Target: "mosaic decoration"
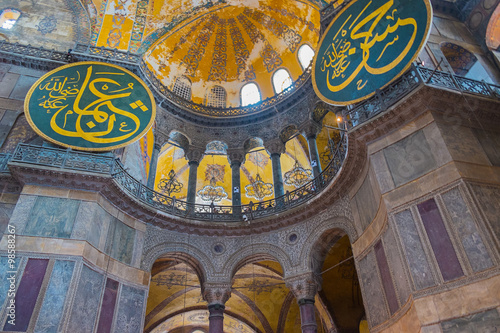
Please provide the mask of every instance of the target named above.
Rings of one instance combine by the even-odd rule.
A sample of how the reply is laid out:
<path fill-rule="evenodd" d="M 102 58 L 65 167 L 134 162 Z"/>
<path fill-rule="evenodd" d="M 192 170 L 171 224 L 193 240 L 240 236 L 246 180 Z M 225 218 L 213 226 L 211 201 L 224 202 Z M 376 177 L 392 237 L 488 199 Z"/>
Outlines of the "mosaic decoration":
<path fill-rule="evenodd" d="M 122 34 L 121 33 L 121 29 L 124 22 L 128 13 L 127 9 L 125 7 L 127 0 L 115 0 L 116 4 L 114 10 L 114 14 L 112 18 L 112 28 L 108 35 L 107 46 L 111 48 L 118 48 L 121 41 Z"/>
<path fill-rule="evenodd" d="M 227 38 L 226 25 L 226 20 L 218 18 L 218 22 L 216 36 L 212 61 L 212 65 L 209 72 L 208 81 L 226 81 L 227 77 L 226 64 L 227 56 L 226 49 L 227 51 L 226 42 Z"/>
<path fill-rule="evenodd" d="M 184 286 L 186 282 L 186 274 L 176 274 L 173 272 L 168 275 L 164 274 L 163 274 L 156 277 L 151 280 L 153 282 L 158 286 L 166 286 L 169 290 L 174 286 Z"/>
<path fill-rule="evenodd" d="M 52 32 L 52 31 L 56 30 L 57 26 L 57 20 L 54 15 L 50 15 L 52 16 L 47 16 L 43 17 L 43 18 L 36 27 L 39 32 L 43 35 L 45 35 Z"/>
<path fill-rule="evenodd" d="M 313 179 L 312 169 L 304 169 L 296 159 L 293 169 L 292 169 L 284 174 L 284 183 L 298 188 L 304 185 L 308 182 Z"/>
<path fill-rule="evenodd" d="M 462 47 L 452 43 L 448 43 L 441 44 L 441 50 L 454 71 L 457 75 L 465 76 L 474 64 L 476 63 L 477 59 L 474 54 L 470 52 Z"/>
<path fill-rule="evenodd" d="M 213 141 L 209 143 L 208 143 L 206 147 L 206 154 L 226 154 L 227 149 L 227 145 L 224 143 L 220 141 Z"/>
<path fill-rule="evenodd" d="M 213 178 L 218 182 L 223 182 L 225 174 L 225 165 L 213 164 L 208 164 L 206 169 L 205 172 L 205 181 L 209 181 Z"/>
<path fill-rule="evenodd" d="M 190 76 L 194 76 L 197 68 L 202 57 L 205 51 L 205 47 L 206 47 L 213 33 L 216 24 L 218 19 L 217 15 L 212 15 L 201 31 L 193 44 L 188 51 L 187 55 L 183 59 L 182 63 L 186 65 L 186 73 Z"/>
<path fill-rule="evenodd" d="M 252 10 L 246 7 L 243 13 L 247 16 L 251 18 L 261 24 L 269 30 L 276 36 L 283 39 L 292 53 L 295 51 L 302 38 L 297 32 L 291 29 L 281 22 L 276 20 L 260 11 L 256 10 Z"/>
<path fill-rule="evenodd" d="M 249 153 L 248 160 L 251 162 L 259 168 L 265 168 L 267 165 L 269 161 L 269 160 L 265 155 L 260 152 L 252 152 L 250 155 Z"/>
<path fill-rule="evenodd" d="M 307 26 L 309 30 L 314 31 L 318 35 L 320 34 L 320 30 L 316 28 L 313 22 L 309 21 L 308 21 L 302 17 L 299 17 L 294 13 L 288 11 L 284 8 L 280 9 L 274 8 L 270 6 L 266 5 L 262 5 L 261 8 L 269 10 L 275 12 L 275 13 L 295 19 L 301 22 L 302 24 Z"/>
<path fill-rule="evenodd" d="M 247 17 L 241 14 L 237 17 L 240 22 L 254 44 L 261 40 L 265 43 L 264 49 L 260 53 L 260 55 L 268 72 L 272 72 L 282 64 L 282 60 L 279 55 L 269 43 L 265 38 L 261 32 L 257 29 L 253 23 L 249 21 Z"/>
<path fill-rule="evenodd" d="M 234 18 L 230 18 L 228 21 L 230 35 L 232 39 L 236 62 L 238 75 L 245 73 L 246 67 L 246 62 L 250 54 L 245 42 L 243 38 L 240 30 L 238 27 Z M 255 72 L 253 72 L 253 73 L 255 77 Z"/>
<path fill-rule="evenodd" d="M 138 53 L 143 53 L 147 51 L 151 46 L 168 33 L 175 28 L 179 26 L 182 22 L 195 16 L 200 12 L 206 9 L 216 6 L 225 2 L 225 0 L 219 0 L 213 2 L 209 1 L 199 6 L 190 9 L 180 14 L 173 17 L 168 24 L 161 28 L 148 35 L 139 48 Z M 220 9 L 225 8 L 224 6 Z"/>
<path fill-rule="evenodd" d="M 74 24 L 73 34 L 74 36 L 74 40 L 80 43 L 85 44 L 89 44 L 90 40 L 90 33 L 92 28 L 90 15 L 87 12 L 80 1 L 76 0 L 65 0 L 67 6 L 73 13 L 72 20 Z M 93 13 L 95 16 L 95 6 L 89 6 L 89 11 L 94 11 Z"/>
<path fill-rule="evenodd" d="M 314 60 L 312 73 L 314 90 L 321 99 L 329 104 L 340 105 L 348 105 L 368 98 L 403 74 L 418 55 L 428 36 L 432 19 L 432 10 L 429 0 L 403 0 L 395 2 L 391 0 L 373 0 L 367 3 L 366 1 L 351 1 L 332 21 L 322 39 Z"/>
<path fill-rule="evenodd" d="M 242 81 L 246 82 L 251 81 L 256 79 L 256 74 L 253 65 L 250 65 L 248 71 L 247 69 L 244 73 L 244 80 Z"/>
<path fill-rule="evenodd" d="M 76 149 L 94 151 L 107 151 L 127 145 L 141 138 L 151 127 L 156 115 L 156 106 L 153 96 L 145 84 L 139 78 L 129 71 L 114 65 L 95 62 L 80 62 L 63 66 L 42 76 L 30 89 L 25 100 L 25 113 L 28 121 L 37 134 L 50 141 L 59 145 Z"/>
<path fill-rule="evenodd" d="M 158 185 L 158 189 L 165 193 L 169 196 L 173 193 L 180 193 L 181 189 L 183 188 L 183 184 L 179 182 L 176 178 L 176 174 L 174 170 L 172 169 L 171 169 L 167 177 L 160 180 Z"/>
<path fill-rule="evenodd" d="M 136 53 L 140 46 L 144 31 L 147 19 L 147 15 L 149 0 L 142 0 L 138 2 L 137 7 L 135 19 L 133 27 L 131 34 L 131 40 L 129 46 L 130 52 Z"/>
<path fill-rule="evenodd" d="M 92 30 L 91 35 L 91 44 L 96 47 L 98 39 L 101 27 L 103 22 L 104 16 L 105 11 L 108 3 L 107 0 L 102 2 L 95 18 L 90 15 L 91 17 Z M 93 8 L 95 11 L 94 3 L 90 0 L 83 0 L 88 8 Z"/>
<path fill-rule="evenodd" d="M 263 182 L 259 173 L 258 173 L 254 181 L 250 183 L 251 184 L 245 186 L 245 195 L 249 198 L 254 198 L 258 200 L 258 201 L 262 201 L 265 197 L 268 197 L 273 195 L 273 186 L 271 183 L 267 183 Z"/>
<path fill-rule="evenodd" d="M 268 279 L 264 279 L 266 280 L 254 280 L 249 284 L 248 285 L 248 291 L 251 292 L 255 292 L 258 296 L 262 293 L 269 293 L 273 292 L 274 289 L 281 289 L 281 285 L 276 283 L 277 282 L 272 282 Z"/>
<path fill-rule="evenodd" d="M 172 58 L 173 54 L 180 49 L 180 46 L 184 44 L 190 36 L 198 27 L 197 25 L 193 25 L 187 33 L 181 37 L 174 47 L 166 57 L 165 60 L 167 60 L 167 61 Z M 159 69 L 160 71 L 165 67 L 165 65 L 163 62 Z"/>

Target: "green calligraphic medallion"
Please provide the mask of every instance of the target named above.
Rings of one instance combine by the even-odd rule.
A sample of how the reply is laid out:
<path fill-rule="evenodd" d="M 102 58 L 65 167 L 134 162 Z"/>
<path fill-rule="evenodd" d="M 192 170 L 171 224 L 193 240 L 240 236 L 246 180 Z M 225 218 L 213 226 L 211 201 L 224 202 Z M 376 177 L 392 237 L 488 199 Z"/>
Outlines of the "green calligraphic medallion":
<path fill-rule="evenodd" d="M 400 76 L 410 67 L 424 45 L 429 34 L 432 18 L 432 9 L 429 0 L 354 0 L 338 13 L 329 26 L 320 43 L 314 59 L 312 75 L 315 92 L 325 102 L 336 105 L 348 105 L 365 99 L 373 95 L 377 89 L 383 88 Z"/>
<path fill-rule="evenodd" d="M 41 136 L 47 140 L 59 145 L 85 151 L 107 151 L 127 145 L 141 138 L 152 126 L 156 113 L 156 104 L 150 91 L 141 79 L 132 73 L 118 66 L 95 62 L 80 62 L 60 67 L 46 74 L 33 85 L 27 95 L 25 102 L 25 114 L 32 128 Z"/>

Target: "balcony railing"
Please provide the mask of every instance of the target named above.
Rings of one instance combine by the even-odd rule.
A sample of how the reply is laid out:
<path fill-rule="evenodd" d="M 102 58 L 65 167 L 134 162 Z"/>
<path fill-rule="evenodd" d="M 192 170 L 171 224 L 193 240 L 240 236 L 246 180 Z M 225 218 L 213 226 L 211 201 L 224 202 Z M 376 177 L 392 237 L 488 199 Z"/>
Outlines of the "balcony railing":
<path fill-rule="evenodd" d="M 419 66 L 412 66 L 406 73 L 382 90 L 376 92 L 375 95 L 368 99 L 355 105 L 351 110 L 344 110 L 348 130 L 351 129 L 365 122 L 386 110 L 412 91 L 419 86 L 424 85 L 454 90 L 464 93 L 473 94 L 495 99 L 500 99 L 500 86 L 485 82 L 459 76 Z"/>
<path fill-rule="evenodd" d="M 48 147 L 19 144 L 12 156 L 3 156 L 5 162 L 27 164 L 58 168 L 70 171 L 81 171 L 102 174 L 111 176 L 117 184 L 133 198 L 153 208 L 175 216 L 202 221 L 229 222 L 248 221 L 268 217 L 301 205 L 317 195 L 330 184 L 340 169 L 347 153 L 347 136 L 341 132 L 340 140 L 336 144 L 332 160 L 320 175 L 303 186 L 280 197 L 265 201 L 238 206 L 225 206 L 210 204 L 189 203 L 157 192 L 141 183 L 130 175 L 119 161 L 110 156 Z"/>

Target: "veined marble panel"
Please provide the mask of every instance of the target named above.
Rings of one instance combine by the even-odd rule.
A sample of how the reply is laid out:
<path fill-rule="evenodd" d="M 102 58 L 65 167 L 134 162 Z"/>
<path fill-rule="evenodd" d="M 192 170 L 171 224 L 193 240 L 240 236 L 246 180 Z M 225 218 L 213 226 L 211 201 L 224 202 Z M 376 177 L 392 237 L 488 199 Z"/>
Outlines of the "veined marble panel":
<path fill-rule="evenodd" d="M 26 235 L 51 237 L 70 238 L 78 209 L 81 202 L 77 200 L 49 197 L 38 197 L 32 210 L 28 222 L 24 231 L 25 236 Z"/>
<path fill-rule="evenodd" d="M 144 316 L 145 300 L 145 291 L 129 286 L 123 285 L 118 306 L 117 319 L 115 327 L 115 332 L 126 333 L 130 333 L 141 332 L 142 328 L 142 319 Z"/>

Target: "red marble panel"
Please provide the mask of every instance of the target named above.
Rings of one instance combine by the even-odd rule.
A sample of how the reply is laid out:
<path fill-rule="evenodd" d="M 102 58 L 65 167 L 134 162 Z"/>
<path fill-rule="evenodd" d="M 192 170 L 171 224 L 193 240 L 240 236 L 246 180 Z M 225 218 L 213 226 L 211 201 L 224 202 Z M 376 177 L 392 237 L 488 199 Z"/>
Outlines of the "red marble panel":
<path fill-rule="evenodd" d="M 378 241 L 375 246 L 375 253 L 377 262 L 381 276 L 383 286 L 391 314 L 393 314 L 398 310 L 399 306 L 395 289 L 393 281 L 390 272 L 384 248 L 383 247 L 381 241 Z"/>
<path fill-rule="evenodd" d="M 113 316 L 116 303 L 117 293 L 119 283 L 109 278 L 107 280 L 102 303 L 98 326 L 97 333 L 110 333 L 112 328 Z"/>
<path fill-rule="evenodd" d="M 446 229 L 438 208 L 434 199 L 430 199 L 418 205 L 417 206 L 420 214 L 427 234 L 439 267 L 444 280 L 447 281 L 455 279 L 464 275 L 464 274 L 448 233 Z"/>

